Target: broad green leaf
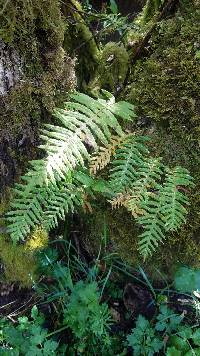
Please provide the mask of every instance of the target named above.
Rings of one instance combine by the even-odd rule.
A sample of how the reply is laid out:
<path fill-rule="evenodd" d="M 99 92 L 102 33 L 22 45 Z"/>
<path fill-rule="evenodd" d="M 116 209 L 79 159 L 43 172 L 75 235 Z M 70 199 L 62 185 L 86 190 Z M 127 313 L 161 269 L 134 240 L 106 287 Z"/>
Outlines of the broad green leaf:
<path fill-rule="evenodd" d="M 110 0 L 110 8 L 113 14 L 117 14 L 118 12 L 118 7 L 115 0 Z"/>
<path fill-rule="evenodd" d="M 166 356 L 181 356 L 182 355 L 181 351 L 178 350 L 174 347 L 170 347 L 166 349 L 168 350 L 167 351 Z"/>

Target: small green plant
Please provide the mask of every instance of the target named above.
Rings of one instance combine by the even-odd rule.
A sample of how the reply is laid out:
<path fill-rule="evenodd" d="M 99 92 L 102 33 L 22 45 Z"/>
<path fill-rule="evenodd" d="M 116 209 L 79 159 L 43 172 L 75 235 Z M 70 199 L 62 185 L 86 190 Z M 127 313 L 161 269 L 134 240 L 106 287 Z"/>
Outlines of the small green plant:
<path fill-rule="evenodd" d="M 74 347 L 81 353 L 90 351 L 91 353 L 98 350 L 98 354 L 103 354 L 103 351 L 109 348 L 111 344 L 111 340 L 108 331 L 111 324 L 111 318 L 107 304 L 99 304 L 100 297 L 97 284 L 95 282 L 87 283 L 83 281 L 79 281 L 74 286 L 71 292 L 68 303 L 64 312 L 64 322 L 72 331 L 75 341 Z"/>
<path fill-rule="evenodd" d="M 184 319 L 184 314 L 180 315 L 174 312 L 165 305 L 161 305 L 155 322 L 150 322 L 144 317 L 140 315 L 139 316 L 136 322 L 136 327 L 132 331 L 132 332 L 127 338 L 129 344 L 133 349 L 133 355 L 155 355 L 158 353 L 165 354 L 171 356 L 186 355 L 184 356 L 198 355 L 200 350 L 200 328 L 198 326 L 190 326 L 183 323 Z"/>
<path fill-rule="evenodd" d="M 151 326 L 149 321 L 144 317 L 140 315 L 137 320 L 136 323 L 136 327 L 133 331 L 127 338 L 130 347 L 131 346 L 132 347 L 134 351 L 134 355 L 152 355 L 156 353 L 160 350 L 162 349 L 163 345 L 161 338 L 157 337 L 155 333 L 155 329 Z"/>
<path fill-rule="evenodd" d="M 0 329 L 1 327 L 1 341 L 0 354 L 4 356 L 16 356 L 20 355 L 27 356 L 46 356 L 55 355 L 59 345 L 56 341 L 48 339 L 48 330 L 42 326 L 44 322 L 44 317 L 38 313 L 38 310 L 36 306 L 33 306 L 31 313 L 31 319 L 25 316 L 18 318 L 18 323 L 16 326 L 12 324 L 6 320 L 1 320 Z"/>

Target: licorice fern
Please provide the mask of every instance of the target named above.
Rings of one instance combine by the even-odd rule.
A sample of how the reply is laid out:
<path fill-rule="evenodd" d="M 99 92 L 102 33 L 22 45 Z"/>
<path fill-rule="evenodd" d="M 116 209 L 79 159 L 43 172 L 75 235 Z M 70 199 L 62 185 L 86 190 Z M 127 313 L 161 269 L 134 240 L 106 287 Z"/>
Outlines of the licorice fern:
<path fill-rule="evenodd" d="M 80 93 L 76 93 L 71 96 L 72 101 L 64 103 L 64 109 L 58 109 L 54 111 L 54 115 L 60 124 L 60 126 L 46 124 L 42 132 L 41 136 L 43 143 L 40 147 L 47 153 L 44 159 L 32 161 L 30 164 L 30 169 L 22 178 L 22 184 L 16 184 L 14 191 L 15 197 L 7 217 L 8 223 L 8 231 L 13 241 L 23 240 L 37 224 L 42 223 L 48 229 L 55 226 L 58 222 L 58 218 L 64 218 L 65 213 L 73 210 L 76 205 L 81 203 L 80 191 L 77 187 L 73 186 L 73 172 L 79 166 L 84 167 L 90 157 L 90 148 L 97 149 L 100 143 L 105 145 L 108 144 L 113 134 L 114 133 L 120 136 L 124 134 L 117 120 L 116 116 L 129 120 L 134 114 L 134 106 L 122 101 L 115 104 L 114 97 L 110 96 L 108 101 L 104 100 L 95 100 L 84 94 Z"/>
<path fill-rule="evenodd" d="M 185 193 L 185 187 L 189 188 L 193 186 L 192 178 L 187 170 L 181 167 L 176 167 L 173 169 L 164 166 L 159 158 L 148 158 L 149 153 L 145 143 L 149 137 L 136 137 L 132 136 L 116 150 L 110 171 L 110 181 L 112 189 L 116 194 L 114 198 L 110 201 L 113 208 L 124 206 L 127 210 L 131 212 L 136 221 L 144 230 L 139 236 L 139 250 L 145 260 L 157 248 L 158 244 L 164 240 L 167 232 L 176 230 L 184 223 L 187 212 L 186 207 L 189 203 L 188 199 Z"/>
<path fill-rule="evenodd" d="M 154 251 L 155 251 L 159 243 L 163 242 L 165 238 L 164 229 L 165 231 L 165 225 L 163 220 L 162 209 L 163 204 L 162 197 L 158 192 L 156 193 L 150 193 L 147 199 L 142 202 L 141 207 L 143 210 L 143 214 L 141 217 L 137 218 L 137 222 L 141 225 L 144 230 L 139 237 L 139 250 L 145 260 Z"/>
<path fill-rule="evenodd" d="M 128 139 L 124 144 L 117 149 L 112 162 L 112 167 L 110 171 L 110 184 L 112 185 L 113 191 L 117 193 L 121 193 L 127 189 L 129 189 L 133 186 L 135 181 L 139 178 L 139 170 L 144 164 L 145 157 L 148 153 L 148 150 L 144 143 L 150 139 L 144 136 L 133 136 Z"/>
<path fill-rule="evenodd" d="M 176 167 L 170 170 L 167 166 L 165 180 L 163 184 L 159 186 L 157 191 L 149 194 L 146 200 L 143 200 L 140 206 L 143 210 L 143 215 L 136 220 L 143 226 L 144 232 L 138 237 L 140 238 L 139 245 L 139 250 L 145 259 L 147 257 L 157 248 L 159 242 L 165 239 L 166 232 L 177 230 L 186 220 L 187 209 L 184 206 L 189 205 L 189 201 L 187 197 L 181 190 L 185 191 L 185 187 L 193 187 L 194 185 L 192 178 L 187 170 L 181 167 Z"/>
<path fill-rule="evenodd" d="M 81 93 L 71 95 L 73 101 L 65 103 L 64 108 L 55 110 L 54 114 L 61 126 L 45 125 L 41 135 L 44 143 L 40 146 L 46 153 L 44 159 L 32 161 L 30 165 L 30 169 L 22 178 L 22 183 L 15 185 L 14 193 L 15 197 L 7 217 L 9 234 L 14 241 L 22 240 L 38 225 L 42 225 L 47 230 L 56 227 L 60 219 L 64 219 L 67 212 L 73 212 L 76 207 L 83 205 L 88 195 L 101 194 L 109 200 L 113 208 L 124 206 L 132 215 L 143 230 L 139 237 L 139 250 L 145 259 L 157 248 L 158 244 L 164 240 L 167 232 L 176 230 L 185 220 L 187 211 L 186 207 L 189 203 L 186 193 L 193 184 L 192 178 L 187 170 L 181 167 L 169 168 L 164 165 L 160 158 L 150 158 L 147 144 L 150 138 L 146 136 L 137 136 L 131 133 L 124 134 L 116 117 L 124 118 L 129 121 L 134 115 L 134 106 L 125 102 L 115 103 L 114 98 L 106 93 L 109 100 L 95 100 Z M 96 180 L 97 171 L 106 168 L 108 172 L 108 182 L 101 178 Z M 86 206 L 90 206 L 88 200 Z"/>
<path fill-rule="evenodd" d="M 31 231 L 36 226 L 42 224 L 47 231 L 54 227 L 58 224 L 58 219 L 64 219 L 66 213 L 74 211 L 75 207 L 82 204 L 82 199 L 81 190 L 74 185 L 63 180 L 55 184 L 48 184 L 48 186 L 39 187 L 35 184 L 33 189 L 27 194 L 25 192 L 26 187 L 22 184 L 18 184 L 14 190 L 15 198 L 11 206 L 13 208 L 7 215 L 7 219 L 9 223 L 8 229 L 13 241 L 23 240 Z"/>
<path fill-rule="evenodd" d="M 187 170 L 178 166 L 173 169 L 167 169 L 166 176 L 161 193 L 163 197 L 162 213 L 164 217 L 165 225 L 165 231 L 170 231 L 168 230 L 175 231 L 182 224 L 186 222 L 186 217 L 187 211 L 185 207 L 189 205 L 189 201 L 187 195 L 184 193 L 187 192 L 187 188 L 193 187 L 194 185 L 193 181 Z"/>
<path fill-rule="evenodd" d="M 130 196 L 126 204 L 127 209 L 128 209 L 136 219 L 138 215 L 142 215 L 144 213 L 143 206 L 145 205 L 146 199 L 152 195 L 152 191 L 158 190 L 160 186 L 159 184 L 161 180 L 163 173 L 163 166 L 159 159 L 155 158 L 154 160 L 150 158 L 145 160 L 143 166 L 138 168 L 139 179 L 136 180 L 131 190 Z"/>

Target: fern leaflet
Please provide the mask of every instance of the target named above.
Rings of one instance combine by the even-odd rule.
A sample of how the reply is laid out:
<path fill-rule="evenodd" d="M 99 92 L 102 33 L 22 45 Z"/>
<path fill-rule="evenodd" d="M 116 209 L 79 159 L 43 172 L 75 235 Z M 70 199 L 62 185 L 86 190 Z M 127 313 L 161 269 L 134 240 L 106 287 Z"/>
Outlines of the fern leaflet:
<path fill-rule="evenodd" d="M 138 218 L 137 220 L 142 227 L 143 227 L 144 231 L 139 237 L 140 238 L 139 245 L 139 250 L 145 260 L 157 247 L 158 243 L 162 242 L 165 238 L 164 232 L 165 230 L 165 225 L 163 221 L 162 208 L 163 205 L 162 198 L 158 193 L 153 193 L 140 205 L 144 210 L 144 215 Z"/>
<path fill-rule="evenodd" d="M 148 152 L 147 148 L 144 144 L 148 139 L 148 137 L 142 136 L 137 137 L 133 136 L 119 148 L 117 149 L 112 162 L 112 167 L 110 177 L 110 182 L 113 188 L 114 192 L 121 193 L 125 190 L 130 189 L 134 184 L 134 183 L 138 178 L 138 168 L 144 165 L 145 156 Z"/>
<path fill-rule="evenodd" d="M 187 196 L 183 193 L 185 189 L 184 187 L 193 187 L 194 185 L 192 178 L 187 170 L 181 167 L 176 167 L 173 169 L 167 169 L 165 182 L 163 185 L 162 193 L 163 197 L 163 202 L 162 213 L 164 217 L 165 225 L 165 231 L 172 231 L 176 230 L 181 224 L 185 223 L 186 219 L 185 217 L 187 213 L 185 206 L 190 204 L 189 203 Z"/>
<path fill-rule="evenodd" d="M 101 170 L 107 166 L 110 162 L 111 161 L 111 157 L 115 154 L 117 148 L 123 143 L 127 140 L 130 135 L 124 135 L 120 136 L 112 136 L 109 144 L 103 147 L 100 147 L 98 152 L 95 152 L 92 156 L 90 160 L 90 173 L 96 175 L 97 171 Z"/>

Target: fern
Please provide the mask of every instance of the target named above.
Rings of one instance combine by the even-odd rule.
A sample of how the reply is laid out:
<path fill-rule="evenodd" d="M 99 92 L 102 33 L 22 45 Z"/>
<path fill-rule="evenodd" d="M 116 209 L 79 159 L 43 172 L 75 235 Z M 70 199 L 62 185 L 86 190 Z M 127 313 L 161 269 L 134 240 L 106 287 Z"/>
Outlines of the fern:
<path fill-rule="evenodd" d="M 132 137 L 131 141 L 122 145 L 116 152 L 115 158 L 113 162 L 115 168 L 111 170 L 111 183 L 116 195 L 110 202 L 113 208 L 117 208 L 123 206 L 129 211 L 144 230 L 139 237 L 139 250 L 145 259 L 155 251 L 159 243 L 163 241 L 168 231 L 174 231 L 184 223 L 187 212 L 185 206 L 189 204 L 187 196 L 185 194 L 185 187 L 193 187 L 192 178 L 187 170 L 180 167 L 175 167 L 174 169 L 170 169 L 162 164 L 160 159 L 151 159 L 144 156 L 149 152 L 143 144 L 138 146 L 137 138 Z M 163 178 L 165 179 L 162 185 Z"/>
<path fill-rule="evenodd" d="M 143 208 L 144 212 L 143 216 L 139 217 L 136 221 L 144 228 L 144 232 L 140 234 L 139 239 L 139 250 L 142 255 L 144 260 L 155 251 L 159 243 L 163 242 L 165 238 L 165 233 L 164 235 L 165 228 L 164 219 L 162 213 L 163 202 L 162 198 L 164 198 L 158 194 L 160 193 L 151 193 L 146 200 L 144 200 L 140 207 Z"/>
<path fill-rule="evenodd" d="M 41 135 L 44 144 L 39 147 L 46 152 L 45 158 L 41 160 L 35 160 L 30 163 L 30 169 L 22 178 L 22 184 L 16 184 L 14 191 L 15 197 L 9 213 L 7 219 L 9 223 L 8 230 L 13 240 L 17 241 L 26 237 L 35 226 L 41 223 L 48 229 L 56 226 L 59 218 L 63 218 L 68 211 L 72 211 L 76 205 L 80 205 L 81 201 L 80 192 L 72 183 L 72 176 L 75 169 L 79 166 L 84 167 L 90 158 L 91 147 L 95 149 L 99 148 L 99 143 L 107 145 L 114 133 L 120 136 L 124 134 L 113 112 L 116 112 L 118 117 L 123 117 L 123 111 L 125 107 L 126 119 L 130 119 L 131 115 L 134 115 L 133 105 L 123 102 L 115 103 L 114 98 L 111 96 L 108 101 L 104 100 L 95 100 L 84 94 L 76 93 L 70 96 L 75 101 L 64 103 L 64 109 L 55 110 L 54 115 L 62 126 L 50 125 L 45 125 Z"/>
<path fill-rule="evenodd" d="M 148 137 L 142 136 L 137 137 L 131 136 L 128 141 L 123 144 L 123 146 L 117 149 L 112 162 L 112 167 L 110 177 L 110 182 L 113 188 L 114 192 L 121 193 L 126 190 L 131 188 L 134 184 L 134 182 L 138 179 L 139 175 L 139 170 L 144 164 L 145 156 L 148 152 L 147 148 L 144 144 L 148 139 Z"/>
<path fill-rule="evenodd" d="M 41 135 L 43 142 L 41 147 L 46 153 L 44 159 L 32 161 L 30 165 L 30 169 L 22 178 L 22 183 L 15 185 L 14 193 L 15 197 L 7 216 L 8 230 L 13 241 L 23 240 L 37 225 L 42 225 L 47 230 L 56 227 L 60 219 L 64 219 L 67 212 L 73 212 L 76 207 L 83 206 L 92 210 L 88 197 L 98 193 L 110 201 L 113 208 L 123 206 L 131 213 L 143 230 L 139 237 L 139 250 L 145 259 L 150 255 L 165 238 L 167 232 L 176 230 L 179 226 L 185 222 L 187 212 L 186 207 L 189 203 L 186 193 L 194 185 L 189 172 L 181 167 L 169 168 L 163 165 L 160 158 L 150 158 L 147 143 L 149 138 L 145 136 L 137 136 L 133 134 L 123 132 L 117 118 L 118 117 L 128 120 L 134 116 L 134 106 L 125 102 L 115 103 L 113 96 L 106 92 L 107 100 L 95 100 L 84 94 L 76 93 L 71 96 L 73 101 L 65 103 L 64 108 L 55 110 L 54 114 L 60 125 L 45 125 Z M 94 177 L 98 170 L 105 168 L 109 164 L 109 181 Z M 88 165 L 93 176 L 88 175 Z"/>
<path fill-rule="evenodd" d="M 127 140 L 132 134 L 130 135 L 126 134 L 128 135 L 116 136 L 112 136 L 110 140 L 110 143 L 104 147 L 100 147 L 98 151 L 93 154 L 90 160 L 90 173 L 94 175 L 96 175 L 97 171 L 104 169 L 110 162 L 112 157 L 115 153 L 117 148 Z"/>
<path fill-rule="evenodd" d="M 187 213 L 185 206 L 189 204 L 188 197 L 179 190 L 185 191 L 185 187 L 193 187 L 194 185 L 192 178 L 187 170 L 181 167 L 177 167 L 173 169 L 166 168 L 166 173 L 165 182 L 161 185 L 157 187 L 158 189 L 156 193 L 150 193 L 145 200 L 141 203 L 141 207 L 144 211 L 143 215 L 136 220 L 141 224 L 145 231 L 138 237 L 140 238 L 139 245 L 139 249 L 145 260 L 157 247 L 159 242 L 166 238 L 165 237 L 166 232 L 176 230 L 186 221 L 185 217 Z"/>
<path fill-rule="evenodd" d="M 159 189 L 159 185 L 163 173 L 162 168 L 163 168 L 160 159 L 149 159 L 144 162 L 143 166 L 138 168 L 138 173 L 140 177 L 139 179 L 135 181 L 133 187 L 131 191 L 129 200 L 126 204 L 127 208 L 132 214 L 135 218 L 139 215 L 141 215 L 144 213 L 143 206 L 146 199 L 151 194 L 152 190 L 156 190 Z"/>
<path fill-rule="evenodd" d="M 187 170 L 181 167 L 175 167 L 173 170 L 167 169 L 165 182 L 162 190 L 163 200 L 162 213 L 164 217 L 165 225 L 165 231 L 172 231 L 176 230 L 182 224 L 186 222 L 186 217 L 187 211 L 185 206 L 189 205 L 189 201 L 187 195 L 183 193 L 185 192 L 185 187 L 193 187 L 194 185 L 192 178 Z"/>
<path fill-rule="evenodd" d="M 74 207 L 82 204 L 82 199 L 80 189 L 78 190 L 76 186 L 68 183 L 65 181 L 60 181 L 57 185 L 53 184 L 42 187 L 35 186 L 33 190 L 26 196 L 24 193 L 24 185 L 18 185 L 18 189 L 14 190 L 16 196 L 14 201 L 11 205 L 14 209 L 8 213 L 7 219 L 9 223 L 8 229 L 13 241 L 23 240 L 31 231 L 31 229 L 38 225 L 42 224 L 47 230 L 56 226 L 58 222 L 58 218 L 64 219 L 66 213 L 74 211 Z"/>
<path fill-rule="evenodd" d="M 84 161 L 89 159 L 90 157 L 87 146 L 88 144 L 97 149 L 97 141 L 107 145 L 110 139 L 113 130 L 119 135 L 123 134 L 122 130 L 117 120 L 110 110 L 107 108 L 105 103 L 103 104 L 83 94 L 78 93 L 70 96 L 77 102 L 69 102 L 65 103 L 65 109 L 59 109 L 55 110 L 54 115 L 64 127 L 52 125 L 46 125 L 46 129 L 42 130 L 42 134 L 41 136 L 45 144 L 41 146 L 47 153 L 46 166 L 47 175 L 51 181 L 57 180 L 59 177 L 64 178 L 66 172 L 73 171 L 78 164 L 84 166 Z"/>

